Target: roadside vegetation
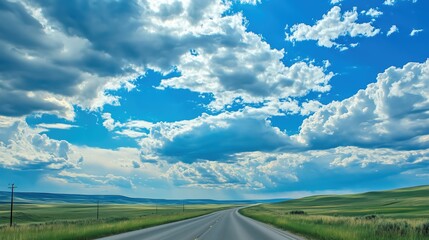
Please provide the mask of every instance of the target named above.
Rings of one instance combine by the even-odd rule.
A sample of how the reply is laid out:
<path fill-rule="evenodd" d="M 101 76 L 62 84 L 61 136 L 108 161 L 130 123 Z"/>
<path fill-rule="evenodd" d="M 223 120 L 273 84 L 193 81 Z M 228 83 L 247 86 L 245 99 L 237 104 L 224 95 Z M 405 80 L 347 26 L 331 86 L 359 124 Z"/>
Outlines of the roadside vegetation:
<path fill-rule="evenodd" d="M 395 239 L 418 240 L 429 239 L 429 186 L 422 186 L 413 188 L 399 189 L 391 191 L 363 193 L 365 194 L 315 196 L 273 204 L 264 204 L 240 210 L 242 214 L 255 219 L 314 239 L 333 240 L 358 240 L 362 239 L 371 240 L 391 240 Z"/>
<path fill-rule="evenodd" d="M 92 205 L 66 204 L 45 204 L 24 204 L 16 206 L 14 221 L 15 225 L 12 227 L 5 223 L 10 219 L 4 217 L 7 216 L 6 205 L 1 206 L 0 211 L 0 235 L 2 240 L 53 239 L 92 239 L 149 227 L 199 216 L 223 209 L 233 207 L 230 205 L 191 205 L 181 206 L 164 205 L 160 206 L 144 205 L 105 205 L 100 207 L 99 216 L 99 220 L 96 219 L 96 208 Z"/>

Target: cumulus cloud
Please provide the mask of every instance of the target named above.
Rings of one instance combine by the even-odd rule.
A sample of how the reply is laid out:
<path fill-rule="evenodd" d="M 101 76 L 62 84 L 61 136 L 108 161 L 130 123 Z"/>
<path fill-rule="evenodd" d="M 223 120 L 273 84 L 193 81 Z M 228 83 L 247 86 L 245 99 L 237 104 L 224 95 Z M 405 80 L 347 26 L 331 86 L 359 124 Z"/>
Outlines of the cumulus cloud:
<path fill-rule="evenodd" d="M 24 175 L 26 180 L 35 181 L 28 184 L 33 188 L 40 181 L 44 181 L 48 184 L 56 184 L 62 188 L 73 187 L 74 191 L 84 191 L 89 188 L 101 190 L 124 189 L 132 189 L 136 187 L 135 182 L 142 182 L 137 175 L 155 179 L 161 175 L 162 171 L 155 166 L 145 164 L 140 161 L 140 149 L 133 148 L 106 149 L 74 145 L 66 141 L 52 139 L 43 133 L 46 127 L 60 129 L 67 129 L 68 125 L 48 125 L 41 124 L 32 129 L 23 118 L 0 117 L 0 173 L 19 179 Z"/>
<path fill-rule="evenodd" d="M 212 0 L 160 1 L 72 1 L 62 2 L 46 0 L 17 2 L 0 2 L 0 20 L 8 23 L 0 29 L 0 139 L 0 165 L 2 169 L 47 171 L 47 178 L 65 184 L 78 184 L 82 186 L 109 186 L 127 189 L 144 186 L 149 180 L 170 182 L 179 186 L 224 189 L 277 190 L 338 187 L 337 179 L 342 178 L 344 187 L 357 182 L 363 185 L 403 173 L 424 176 L 427 167 L 429 135 L 428 129 L 428 61 L 424 63 L 410 63 L 401 68 L 390 68 L 378 76 L 377 81 L 347 100 L 326 105 L 314 100 L 300 103 L 294 97 L 302 97 L 312 92 L 326 92 L 330 90 L 329 80 L 335 75 L 328 71 L 329 64 L 318 65 L 309 61 L 284 64 L 285 51 L 274 49 L 258 35 L 248 31 L 244 15 L 230 11 L 233 1 Z M 141 148 L 104 149 L 73 145 L 65 141 L 51 139 L 42 132 L 51 129 L 69 129 L 75 126 L 70 124 L 40 124 L 33 130 L 20 118 L 6 118 L 1 116 L 22 116 L 34 113 L 51 113 L 70 120 L 74 118 L 74 108 L 100 109 L 106 104 L 119 105 L 120 99 L 114 92 L 120 89 L 133 90 L 137 76 L 145 73 L 149 68 L 164 75 L 174 72 L 176 77 L 162 80 L 158 88 L 186 89 L 211 96 L 214 100 L 208 107 L 217 111 L 189 120 L 153 123 L 141 120 L 118 121 L 108 112 L 102 114 L 103 126 L 114 133 L 136 139 Z M 293 26 L 287 36 L 288 41 L 316 40 L 320 46 L 344 50 L 359 44 L 340 42 L 343 37 L 372 37 L 380 32 L 369 22 L 359 23 L 357 9 L 342 13 L 340 7 L 335 6 L 312 26 L 301 23 Z M 302 124 L 299 135 L 291 136 L 271 124 L 271 117 L 290 114 L 312 115 Z M 370 9 L 364 13 L 374 18 L 381 15 L 381 11 Z M 233 103 L 240 103 L 240 109 L 233 112 L 224 111 Z M 239 0 L 244 4 L 259 4 L 260 0 Z M 325 186 L 314 186 L 313 181 L 326 181 Z M 338 4 L 341 0 L 332 0 L 331 4 Z"/>
<path fill-rule="evenodd" d="M 162 80 L 161 87 L 188 89 L 195 92 L 213 94 L 214 101 L 210 103 L 209 107 L 218 110 L 231 103 L 239 97 L 244 103 L 257 103 L 266 100 L 302 96 L 312 91 L 317 92 L 325 92 L 330 90 L 329 80 L 334 76 L 333 72 L 327 73 L 327 69 L 323 66 L 316 66 L 310 63 L 299 62 L 287 67 L 283 63 L 284 51 L 271 49 L 269 44 L 263 41 L 260 36 L 247 31 L 243 24 L 243 18 L 241 14 L 218 18 L 213 27 L 222 33 L 214 38 L 206 39 L 205 42 L 210 43 L 209 47 L 194 48 L 195 51 L 182 56 L 178 65 L 181 76 L 169 79 Z"/>
<path fill-rule="evenodd" d="M 199 161 L 186 163 L 182 162 L 173 163 L 161 160 L 155 164 L 138 161 L 139 155 L 138 149 L 128 148 L 113 150 L 82 147 L 74 147 L 84 156 L 85 160 L 80 169 L 68 169 L 62 170 L 55 174 L 49 174 L 45 177 L 51 182 L 57 182 L 64 186 L 73 186 L 77 188 L 96 189 L 106 189 L 110 192 L 116 189 L 140 189 L 149 190 L 144 186 L 149 181 L 154 181 L 158 184 L 177 186 L 183 189 L 216 189 L 225 190 L 238 189 L 244 192 L 262 193 L 275 191 L 280 192 L 298 191 L 304 189 L 311 191 L 319 191 L 337 189 L 347 189 L 351 187 L 370 188 L 374 183 L 381 184 L 390 184 L 415 178 L 429 171 L 429 153 L 428 149 L 414 150 L 373 149 L 353 147 L 341 147 L 324 150 L 316 150 L 297 152 L 247 152 L 232 154 L 233 161 Z M 313 183 L 323 181 L 323 186 Z"/>
<path fill-rule="evenodd" d="M 412 37 L 417 35 L 421 32 L 423 32 L 423 29 L 412 29 L 411 33 L 410 31 L 410 36 Z"/>
<path fill-rule="evenodd" d="M 429 142 L 429 132 L 426 127 L 429 123 L 428 117 L 429 101 L 426 93 L 429 91 L 429 60 L 423 63 L 409 63 L 401 68 L 392 67 L 378 75 L 376 83 L 369 84 L 366 89 L 360 91 L 355 95 L 340 102 L 336 101 L 326 105 L 314 100 L 302 103 L 300 107 L 298 102 L 293 100 L 272 102 L 267 102 L 265 106 L 257 107 L 247 107 L 235 112 L 224 112 L 217 115 L 204 114 L 196 119 L 173 122 L 145 123 L 142 129 L 131 128 L 132 123 L 119 123 L 110 118 L 110 126 L 122 126 L 118 128 L 110 127 L 112 131 L 133 130 L 127 135 L 136 137 L 141 147 L 141 155 L 142 161 L 155 162 L 159 160 L 191 162 L 208 160 L 231 161 L 233 154 L 256 151 L 264 151 L 268 152 L 289 150 L 300 151 L 307 149 L 322 149 L 335 148 L 339 146 L 355 146 L 365 148 L 420 149 L 427 148 Z M 271 125 L 270 117 L 298 113 L 305 116 L 313 114 L 302 122 L 299 134 L 290 136 Z"/>
<path fill-rule="evenodd" d="M 389 36 L 396 32 L 399 32 L 399 30 L 397 26 L 396 25 L 392 25 L 390 29 L 389 30 L 386 35 Z"/>
<path fill-rule="evenodd" d="M 384 72 L 378 75 L 376 83 L 369 84 L 366 89 L 360 91 L 355 95 L 340 102 L 336 101 L 324 106 L 313 115 L 303 121 L 299 136 L 295 136 L 297 140 L 306 144 L 311 148 L 329 148 L 339 146 L 355 146 L 373 148 L 386 147 L 400 149 L 423 149 L 429 147 L 429 131 L 427 127 L 429 123 L 429 99 L 427 93 L 429 89 L 429 60 L 423 63 L 409 63 L 401 68 L 391 67 Z"/>
<path fill-rule="evenodd" d="M 112 131 L 120 135 L 127 136 L 133 138 L 137 138 L 141 137 L 146 136 L 148 131 L 154 124 L 143 120 L 135 120 L 129 121 L 125 123 L 121 123 L 113 119 L 110 113 L 103 113 L 102 115 L 103 121 L 103 125 L 107 130 Z"/>
<path fill-rule="evenodd" d="M 331 4 L 337 4 L 343 1 L 344 0 L 331 0 Z"/>
<path fill-rule="evenodd" d="M 237 112 L 226 112 L 216 115 L 212 115 L 204 114 L 199 117 L 194 119 L 175 122 L 161 122 L 154 125 L 151 129 L 147 137 L 141 139 L 140 143 L 142 150 L 141 154 L 143 161 L 155 161 L 159 159 L 167 160 L 173 162 L 181 161 L 186 162 L 190 162 L 206 160 L 213 160 L 226 161 L 229 155 L 240 152 L 257 151 L 273 151 L 278 148 L 287 146 L 291 144 L 287 134 L 272 126 L 268 119 L 271 116 L 282 116 L 292 112 L 296 113 L 300 110 L 296 101 L 284 102 L 270 103 L 264 107 L 258 108 L 247 107 Z"/>
<path fill-rule="evenodd" d="M 323 106 L 319 101 L 315 100 L 312 100 L 302 103 L 302 107 L 300 111 L 301 115 L 306 116 L 311 114 L 315 112 Z"/>
<path fill-rule="evenodd" d="M 399 0 L 386 0 L 382 3 L 385 5 L 391 6 L 395 5 L 398 1 Z M 414 3 L 415 3 L 419 0 L 401 0 L 404 1 L 408 1 Z"/>
<path fill-rule="evenodd" d="M 5 117 L 0 117 L 0 166 L 4 168 L 23 170 L 24 169 L 32 170 L 51 169 L 65 169 L 78 167 L 77 166 L 80 160 L 80 156 L 71 150 L 71 145 L 66 141 L 61 140 L 61 141 L 50 139 L 47 135 L 39 133 L 39 130 L 30 128 L 22 119 L 13 119 Z M 74 156 L 69 156 L 74 153 Z"/>
<path fill-rule="evenodd" d="M 333 73 L 325 73 L 326 69 L 306 63 L 297 63 L 287 67 L 281 61 L 284 55 L 283 50 L 272 49 L 261 37 L 248 31 L 245 26 L 245 20 L 241 13 L 229 13 L 232 2 L 219 0 L 197 1 L 100 1 L 96 3 L 73 1 L 64 3 L 48 0 L 29 0 L 18 2 L 5 1 L 1 3 L 0 19 L 9 23 L 1 29 L 0 54 L 3 68 L 0 73 L 0 100 L 4 103 L 0 107 L 0 114 L 8 116 L 22 116 L 37 112 L 48 112 L 70 120 L 74 118 L 74 105 L 91 110 L 101 109 L 106 104 L 119 105 L 120 98 L 114 92 L 120 89 L 132 90 L 137 77 L 150 69 L 166 74 L 175 71 L 180 72 L 180 77 L 162 82 L 159 89 L 167 87 L 189 89 L 196 92 L 213 93 L 215 101 L 210 107 L 220 109 L 240 96 L 246 102 L 259 102 L 267 98 L 281 98 L 293 96 L 301 96 L 311 91 L 324 92 L 329 90 L 329 81 Z M 261 1 L 240 1 L 255 4 Z"/>
<path fill-rule="evenodd" d="M 247 4 L 256 5 L 261 3 L 263 1 L 261 0 L 237 0 L 242 4 Z"/>
<path fill-rule="evenodd" d="M 133 79 L 136 71 L 122 63 L 118 66 L 110 55 L 94 49 L 92 43 L 86 38 L 68 34 L 53 26 L 43 14 L 43 11 L 34 4 L 30 4 L 26 2 L 15 2 L 3 1 L 1 5 L 0 18 L 4 22 L 9 22 L 0 31 L 2 38 L 0 45 L 2 68 L 0 72 L 0 93 L 2 104 L 0 108 L 0 114 L 8 116 L 20 116 L 30 114 L 34 112 L 49 112 L 70 120 L 74 118 L 74 112 L 72 104 L 76 104 L 86 108 L 92 108 L 99 107 L 106 103 L 114 103 L 116 98 L 108 95 L 104 90 L 115 89 Z"/>
<path fill-rule="evenodd" d="M 112 118 L 110 113 L 104 113 L 102 114 L 103 122 L 103 126 L 110 131 L 114 130 L 116 127 L 120 126 L 120 123 L 114 122 L 116 121 Z"/>
<path fill-rule="evenodd" d="M 356 7 L 351 11 L 347 11 L 342 14 L 340 6 L 334 6 L 329 12 L 323 15 L 322 19 L 318 20 L 313 26 L 302 23 L 294 25 L 289 29 L 290 33 L 286 33 L 286 40 L 292 42 L 312 40 L 315 40 L 319 46 L 327 47 L 328 48 L 335 47 L 339 49 L 343 49 L 348 48 L 346 44 L 339 43 L 338 40 L 341 37 L 372 37 L 378 34 L 380 30 L 374 27 L 371 22 L 362 23 L 358 23 L 358 13 Z"/>
<path fill-rule="evenodd" d="M 388 182 L 395 181 L 391 178 L 397 178 L 397 181 L 401 181 L 401 174 L 419 169 L 423 171 L 429 167 L 428 159 L 429 155 L 428 150 L 406 151 L 400 151 L 388 149 L 365 149 L 354 147 L 340 147 L 335 149 L 311 151 L 306 151 L 298 153 L 277 153 L 255 152 L 241 153 L 234 156 L 238 161 L 231 163 L 206 161 L 187 164 L 181 162 L 171 165 L 163 176 L 178 186 L 183 186 L 214 189 L 243 189 L 265 191 L 270 192 L 272 188 L 278 191 L 293 191 L 305 189 L 313 191 L 348 188 L 353 185 L 364 188 L 376 183 L 382 184 Z M 413 178 L 417 174 L 410 174 L 407 178 Z M 323 180 L 323 185 L 313 184 Z"/>
<path fill-rule="evenodd" d="M 154 179 L 161 179 L 160 176 L 165 170 L 155 165 L 144 163 L 140 161 L 140 150 L 136 148 L 129 148 L 107 149 L 93 147 L 70 145 L 71 152 L 70 157 L 80 156 L 83 159 L 77 168 L 62 169 L 55 172 L 45 172 L 44 177 L 48 182 L 57 183 L 63 186 L 73 187 L 75 189 L 95 189 L 109 193 L 115 191 L 140 188 Z"/>
<path fill-rule="evenodd" d="M 379 11 L 378 9 L 370 8 L 370 9 L 366 11 L 362 11 L 362 13 L 368 16 L 370 16 L 374 18 L 376 18 L 384 14 L 382 13 L 384 12 Z"/>
<path fill-rule="evenodd" d="M 363 186 L 391 177 L 400 178 L 403 171 L 418 171 L 420 175 L 428 166 L 428 158 L 429 132 L 427 128 L 429 121 L 429 100 L 427 94 L 429 86 L 429 60 L 423 63 L 409 63 L 400 68 L 392 67 L 379 74 L 376 82 L 369 85 L 355 95 L 345 100 L 324 105 L 317 101 L 311 100 L 300 104 L 295 100 L 270 102 L 258 107 L 247 107 L 235 112 L 225 112 L 215 115 L 204 114 L 195 119 L 175 122 L 165 122 L 140 124 L 148 134 L 137 138 L 140 145 L 140 161 L 143 166 L 161 166 L 164 178 L 176 185 L 196 188 L 237 189 L 261 190 L 266 189 L 299 189 L 305 187 L 312 188 L 313 181 L 321 181 L 321 176 L 327 179 L 344 179 L 344 187 L 358 182 Z M 270 124 L 270 117 L 298 113 L 305 115 L 313 114 L 304 121 L 300 128 L 300 134 L 290 136 Z M 121 123 L 111 119 L 111 131 L 120 131 L 131 128 L 129 123 Z M 337 181 L 329 180 L 326 188 L 339 186 Z M 128 163 L 132 168 L 134 163 Z"/>

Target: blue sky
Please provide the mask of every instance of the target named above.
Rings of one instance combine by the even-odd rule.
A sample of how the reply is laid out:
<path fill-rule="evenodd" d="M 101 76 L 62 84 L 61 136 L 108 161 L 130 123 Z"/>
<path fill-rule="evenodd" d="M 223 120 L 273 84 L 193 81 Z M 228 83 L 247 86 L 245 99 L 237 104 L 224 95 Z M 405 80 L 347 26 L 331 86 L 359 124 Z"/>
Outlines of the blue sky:
<path fill-rule="evenodd" d="M 429 24 L 427 20 L 428 2 L 421 0 L 385 0 L 373 1 L 329 0 L 287 1 L 283 0 L 75 1 L 26 0 L 0 2 L 0 186 L 15 182 L 22 191 L 111 194 L 121 194 L 140 197 L 233 199 L 287 197 L 297 197 L 315 194 L 357 192 L 429 184 Z"/>

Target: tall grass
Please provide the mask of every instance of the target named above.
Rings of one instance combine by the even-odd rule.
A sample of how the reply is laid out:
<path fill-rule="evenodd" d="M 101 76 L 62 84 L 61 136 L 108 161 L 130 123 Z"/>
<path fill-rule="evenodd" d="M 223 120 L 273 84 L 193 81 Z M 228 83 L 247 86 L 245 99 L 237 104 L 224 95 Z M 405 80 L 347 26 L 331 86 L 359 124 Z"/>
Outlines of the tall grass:
<path fill-rule="evenodd" d="M 14 227 L 9 227 L 5 225 L 0 227 L 0 240 L 25 240 L 32 239 L 36 240 L 65 239 L 75 240 L 82 239 L 91 239 L 149 227 L 194 217 L 210 213 L 222 208 L 212 208 L 210 209 L 194 209 L 187 212 L 180 213 L 176 212 L 171 213 L 155 214 L 139 217 L 129 219 L 124 217 L 118 218 L 109 218 L 98 220 L 77 220 L 59 221 L 31 224 L 20 224 Z"/>
<path fill-rule="evenodd" d="M 359 240 L 363 239 L 370 240 L 390 240 L 394 239 L 417 240 L 429 239 L 429 221 L 421 219 L 393 219 L 374 216 L 355 217 L 339 216 L 313 215 L 294 215 L 283 212 L 275 211 L 259 206 L 240 210 L 242 214 L 260 221 L 313 238 L 324 240 Z"/>

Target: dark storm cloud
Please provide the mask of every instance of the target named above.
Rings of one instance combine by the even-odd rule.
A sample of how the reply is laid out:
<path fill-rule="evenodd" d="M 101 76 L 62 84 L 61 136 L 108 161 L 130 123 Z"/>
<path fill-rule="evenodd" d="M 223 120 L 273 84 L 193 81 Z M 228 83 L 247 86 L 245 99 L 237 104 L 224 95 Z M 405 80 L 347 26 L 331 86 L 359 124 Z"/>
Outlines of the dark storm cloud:
<path fill-rule="evenodd" d="M 43 41 L 43 34 L 42 25 L 35 19 L 28 14 L 23 5 L 7 1 L 0 1 L 0 22 L 3 22 L 0 25 L 0 36 L 3 42 L 7 42 L 17 47 L 22 47 L 34 49 L 42 48 L 47 46 Z"/>
<path fill-rule="evenodd" d="M 147 3 L 138 4 L 134 1 L 72 1 L 62 2 L 46 0 L 33 2 L 42 7 L 45 16 L 64 32 L 71 36 L 77 36 L 81 38 L 86 39 L 91 43 L 93 49 L 107 54 L 114 58 L 119 66 L 129 63 L 135 63 L 144 65 L 148 64 L 167 69 L 171 68 L 178 60 L 179 56 L 189 51 L 188 44 L 192 37 L 188 36 L 178 37 L 163 29 L 159 29 L 155 32 L 147 31 L 146 27 L 151 27 L 150 18 L 154 17 L 155 13 L 148 9 Z M 169 8 L 165 4 L 158 18 L 167 18 L 171 15 L 175 15 L 181 12 L 180 5 L 174 4 Z"/>
<path fill-rule="evenodd" d="M 176 137 L 171 141 L 167 141 L 163 147 L 159 152 L 162 156 L 171 157 L 175 159 L 179 159 L 185 162 L 191 162 L 202 159 L 222 161 L 228 159 L 228 155 L 239 152 L 260 151 L 273 151 L 278 148 L 288 144 L 288 138 L 284 135 L 275 131 L 275 129 L 266 126 L 265 120 L 261 119 L 233 119 L 228 123 L 228 127 L 214 127 L 209 124 L 205 123 L 195 128 L 191 131 L 185 134 Z"/>
<path fill-rule="evenodd" d="M 35 111 L 45 111 L 60 110 L 59 106 L 53 103 L 48 102 L 41 99 L 29 97 L 24 92 L 18 91 L 5 91 L 0 89 L 0 115 L 9 116 L 20 116 L 24 114 L 29 114 Z"/>

